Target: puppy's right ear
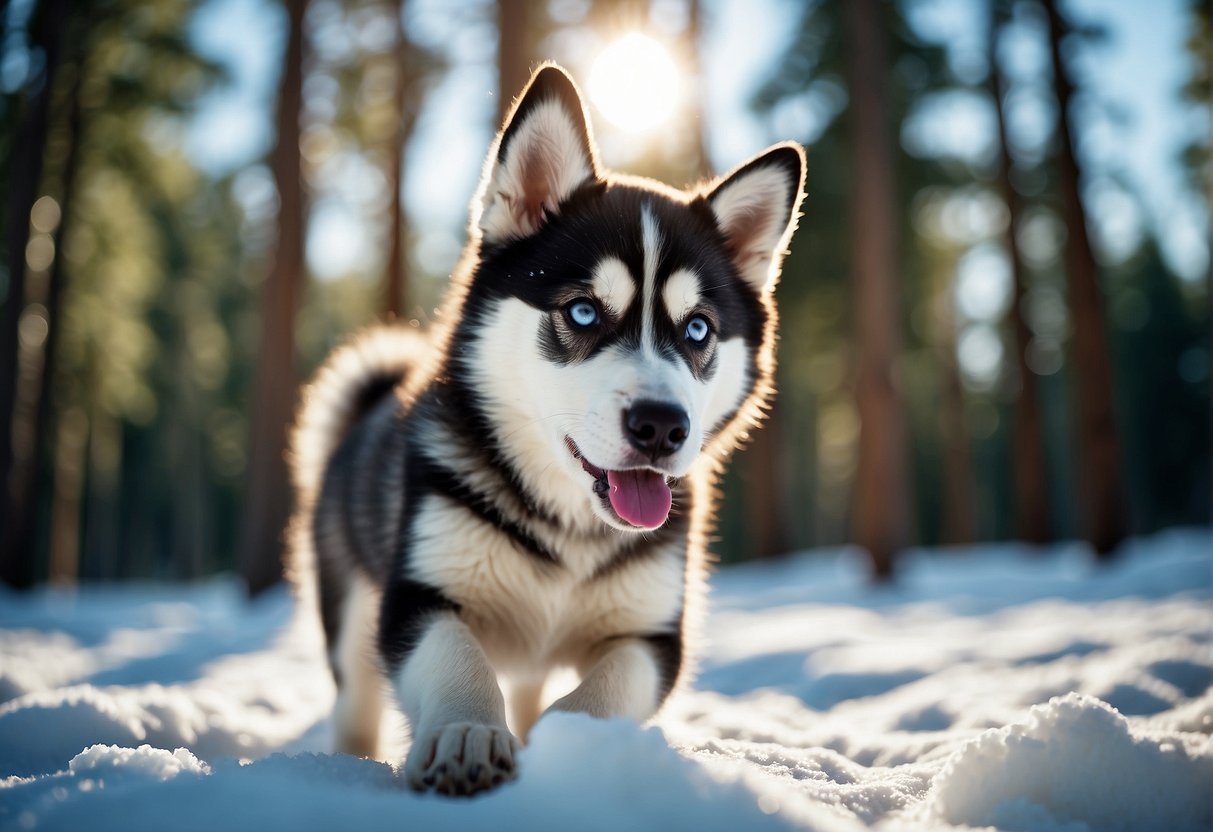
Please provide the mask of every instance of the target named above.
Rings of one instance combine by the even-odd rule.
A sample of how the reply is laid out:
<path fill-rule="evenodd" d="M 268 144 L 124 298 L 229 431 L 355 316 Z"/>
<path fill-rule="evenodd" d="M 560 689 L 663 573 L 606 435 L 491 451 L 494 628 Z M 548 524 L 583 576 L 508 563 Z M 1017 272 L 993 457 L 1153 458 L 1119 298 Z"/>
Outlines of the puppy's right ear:
<path fill-rule="evenodd" d="M 516 102 L 486 163 L 478 214 L 474 219 L 487 243 L 495 243 L 526 237 L 535 232 L 549 216 L 558 214 L 561 203 L 586 181 L 597 176 L 597 167 L 590 128 L 582 100 L 572 79 L 558 66 L 550 64 L 538 69 Z"/>

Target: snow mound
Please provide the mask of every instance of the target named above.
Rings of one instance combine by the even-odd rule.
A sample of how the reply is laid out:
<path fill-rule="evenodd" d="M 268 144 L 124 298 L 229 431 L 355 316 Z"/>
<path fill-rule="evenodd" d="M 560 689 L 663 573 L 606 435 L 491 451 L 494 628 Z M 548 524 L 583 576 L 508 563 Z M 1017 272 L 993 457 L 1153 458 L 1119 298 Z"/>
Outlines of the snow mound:
<path fill-rule="evenodd" d="M 85 745 L 114 745 L 126 747 L 149 744 L 162 749 L 187 746 L 207 756 L 246 756 L 273 750 L 274 740 L 266 742 L 265 732 L 272 731 L 276 715 L 262 703 L 260 708 L 249 708 L 245 702 L 234 702 L 208 688 L 183 689 L 152 684 L 132 687 L 79 685 L 61 689 L 27 694 L 0 706 L 0 770 L 7 774 L 24 775 L 55 772 Z"/>
<path fill-rule="evenodd" d="M 210 774 L 210 767 L 184 748 L 178 748 L 171 752 L 145 744 L 133 749 L 110 745 L 94 745 L 77 754 L 69 763 L 69 770 L 72 775 L 102 774 L 108 771 L 118 771 L 160 781 L 165 781 L 183 772 L 194 774 Z"/>
<path fill-rule="evenodd" d="M 547 827 L 590 830 L 698 828 L 752 830 L 795 828 L 789 819 L 766 813 L 780 804 L 765 802 L 760 806 L 736 774 L 698 766 L 673 750 L 658 728 L 641 729 L 627 719 L 596 720 L 582 715 L 555 713 L 538 723 L 519 762 L 523 775 L 516 787 L 500 794 L 512 814 L 542 800 Z M 832 817 L 822 812 L 813 828 L 831 828 Z"/>
<path fill-rule="evenodd" d="M 1025 721 L 983 733 L 955 754 L 934 781 L 929 810 L 942 820 L 972 826 L 995 826 L 1004 830 L 1085 829 L 1100 832 L 1154 828 L 1180 832 L 1208 830 L 1213 821 L 1209 791 L 1213 782 L 1213 740 L 1204 737 L 1202 743 L 1180 735 L 1144 735 L 1133 732 L 1126 718 L 1102 701 L 1073 692 L 1031 709 Z"/>

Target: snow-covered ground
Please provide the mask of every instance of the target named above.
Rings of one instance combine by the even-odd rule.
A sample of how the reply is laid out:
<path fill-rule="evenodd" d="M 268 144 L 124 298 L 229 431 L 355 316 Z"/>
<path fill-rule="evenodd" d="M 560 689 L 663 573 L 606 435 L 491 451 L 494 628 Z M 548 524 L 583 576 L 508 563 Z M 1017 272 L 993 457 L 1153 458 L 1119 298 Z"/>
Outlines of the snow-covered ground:
<path fill-rule="evenodd" d="M 473 800 L 414 795 L 400 788 L 388 764 L 328 754 L 331 687 L 313 623 L 297 618 L 285 591 L 246 606 L 232 580 L 191 587 L 112 586 L 0 596 L 0 829 L 178 830 L 309 829 L 855 829 L 929 830 L 992 826 L 1008 830 L 1209 830 L 1213 823 L 1213 667 L 1211 663 L 1213 541 L 1207 531 L 1176 531 L 1133 542 L 1112 568 L 1095 569 L 1082 546 L 1066 546 L 1035 554 L 1012 546 L 912 554 L 897 587 L 871 591 L 854 551 L 819 552 L 718 574 L 698 682 L 669 705 L 655 727 L 561 715 L 539 723 L 522 758 L 518 782 Z"/>

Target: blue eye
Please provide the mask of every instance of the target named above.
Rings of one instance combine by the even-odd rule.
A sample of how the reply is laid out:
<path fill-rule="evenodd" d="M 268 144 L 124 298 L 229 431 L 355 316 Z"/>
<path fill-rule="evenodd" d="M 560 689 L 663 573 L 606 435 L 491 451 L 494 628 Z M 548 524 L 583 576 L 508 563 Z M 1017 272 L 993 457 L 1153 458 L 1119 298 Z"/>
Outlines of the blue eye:
<path fill-rule="evenodd" d="M 574 325 L 583 328 L 588 328 L 598 323 L 599 319 L 599 314 L 597 309 L 594 304 L 587 300 L 580 300 L 571 304 L 567 309 L 567 315 Z"/>
<path fill-rule="evenodd" d="M 710 327 L 704 316 L 696 315 L 689 320 L 686 327 L 685 334 L 686 339 L 696 344 L 703 344 L 707 339 L 710 332 Z"/>

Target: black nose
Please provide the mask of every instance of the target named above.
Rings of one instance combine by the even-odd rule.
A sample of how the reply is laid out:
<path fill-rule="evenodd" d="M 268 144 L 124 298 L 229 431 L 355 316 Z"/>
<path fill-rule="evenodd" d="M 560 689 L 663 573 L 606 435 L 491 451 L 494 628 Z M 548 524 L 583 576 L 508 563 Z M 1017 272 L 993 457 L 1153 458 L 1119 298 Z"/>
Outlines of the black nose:
<path fill-rule="evenodd" d="M 689 419 L 685 411 L 680 406 L 649 400 L 639 400 L 623 412 L 624 432 L 632 446 L 653 459 L 673 453 L 685 444 L 689 431 Z"/>

